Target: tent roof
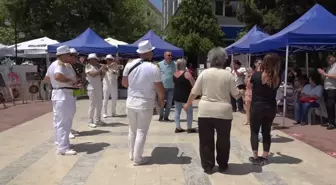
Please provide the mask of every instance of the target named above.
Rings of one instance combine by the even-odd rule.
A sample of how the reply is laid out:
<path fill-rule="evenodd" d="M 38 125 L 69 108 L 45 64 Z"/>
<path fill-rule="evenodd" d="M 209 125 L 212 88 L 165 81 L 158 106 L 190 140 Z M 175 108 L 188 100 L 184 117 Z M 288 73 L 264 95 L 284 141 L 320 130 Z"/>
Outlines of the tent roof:
<path fill-rule="evenodd" d="M 251 45 L 251 50 L 253 53 L 270 51 L 288 46 L 304 46 L 317 47 L 336 44 L 336 17 L 319 4 L 317 4 L 297 20 L 285 28 L 281 31 L 271 36 Z"/>
<path fill-rule="evenodd" d="M 151 30 L 148 32 L 141 38 L 132 44 L 128 45 L 123 45 L 119 46 L 119 52 L 122 56 L 122 54 L 131 55 L 137 55 L 136 51 L 139 43 L 142 41 L 147 40 L 149 40 L 151 44 L 155 47 L 154 53 L 154 57 L 158 57 L 161 56 L 163 57 L 164 52 L 169 51 L 173 53 L 171 54 L 175 57 L 182 57 L 185 55 L 184 54 L 183 50 L 171 44 L 166 42 L 163 40 Z"/>
<path fill-rule="evenodd" d="M 47 37 L 41 37 L 43 38 L 39 38 L 27 41 L 20 43 L 17 44 L 17 49 L 20 50 L 42 50 L 46 51 L 47 50 L 47 46 L 50 45 L 59 43 L 58 41 L 51 39 Z M 10 48 L 14 48 L 15 46 L 16 45 L 11 45 Z"/>
<path fill-rule="evenodd" d="M 225 48 L 228 53 L 232 54 L 239 53 L 243 54 L 244 53 L 249 53 L 251 44 L 259 41 L 267 37 L 269 37 L 269 35 L 261 30 L 258 26 L 255 25 L 250 31 L 237 41 L 229 46 Z"/>
<path fill-rule="evenodd" d="M 114 46 L 118 47 L 118 45 L 127 45 L 128 43 L 114 39 L 110 37 L 109 37 L 105 39 L 105 41 Z"/>
<path fill-rule="evenodd" d="M 88 28 L 87 30 L 75 38 L 75 39 L 67 41 L 62 43 L 51 45 L 48 46 L 48 52 L 53 53 L 57 52 L 56 51 L 57 47 L 64 45 L 66 45 L 72 48 L 74 48 L 81 54 L 97 53 L 98 54 L 116 54 L 117 52 L 117 47 L 112 45 L 107 42 L 92 30 L 92 29 Z"/>

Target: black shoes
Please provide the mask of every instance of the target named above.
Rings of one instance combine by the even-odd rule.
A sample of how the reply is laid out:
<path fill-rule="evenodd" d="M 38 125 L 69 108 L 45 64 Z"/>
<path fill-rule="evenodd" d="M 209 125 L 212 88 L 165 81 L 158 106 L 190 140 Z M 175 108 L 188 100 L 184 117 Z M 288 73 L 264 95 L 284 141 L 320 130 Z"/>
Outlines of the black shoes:
<path fill-rule="evenodd" d="M 327 127 L 327 130 L 332 130 L 336 128 L 336 126 L 332 124 L 328 124 L 330 125 Z"/>
<path fill-rule="evenodd" d="M 256 165 L 263 166 L 268 164 L 268 159 L 263 157 L 253 158 L 255 157 L 250 157 L 249 160 L 253 165 Z"/>
<path fill-rule="evenodd" d="M 187 134 L 188 132 L 188 134 L 193 133 L 197 133 L 197 130 L 193 128 L 191 129 L 187 129 Z M 186 131 L 186 130 L 185 130 L 181 128 L 176 128 L 175 131 L 175 133 L 181 133 Z"/>
<path fill-rule="evenodd" d="M 181 128 L 176 128 L 175 131 L 175 133 L 180 133 L 185 132 L 185 130 Z"/>
<path fill-rule="evenodd" d="M 172 121 L 168 119 L 170 118 L 167 118 L 159 117 L 159 121 L 163 121 L 170 122 Z"/>
<path fill-rule="evenodd" d="M 218 167 L 218 172 L 221 173 L 225 173 L 228 169 L 228 165 L 224 165 L 226 166 L 222 166 Z M 214 173 L 213 168 L 205 168 L 204 171 L 206 174 L 210 175 Z"/>

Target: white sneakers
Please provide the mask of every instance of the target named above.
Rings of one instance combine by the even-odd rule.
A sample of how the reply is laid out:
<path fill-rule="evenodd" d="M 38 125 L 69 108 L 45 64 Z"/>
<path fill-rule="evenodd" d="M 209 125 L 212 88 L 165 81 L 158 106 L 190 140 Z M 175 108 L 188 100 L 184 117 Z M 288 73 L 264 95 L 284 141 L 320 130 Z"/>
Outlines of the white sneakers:
<path fill-rule="evenodd" d="M 75 137 L 75 135 L 74 134 L 70 132 L 69 137 L 69 139 L 74 139 Z"/>
<path fill-rule="evenodd" d="M 133 166 L 137 166 L 146 164 L 150 161 L 146 158 L 143 158 L 143 157 L 138 161 L 133 161 Z"/>
<path fill-rule="evenodd" d="M 92 128 L 96 128 L 97 126 L 97 125 L 93 123 L 89 123 L 88 126 Z"/>
<path fill-rule="evenodd" d="M 107 118 L 109 116 L 105 114 L 102 115 L 103 118 Z"/>
<path fill-rule="evenodd" d="M 71 149 L 68 150 L 64 152 L 57 151 L 57 155 L 66 155 L 67 156 L 72 155 L 76 155 L 77 153 L 77 152 Z"/>
<path fill-rule="evenodd" d="M 106 114 L 103 114 L 102 116 L 103 118 L 107 118 L 110 117 Z M 111 117 L 116 117 L 118 115 L 116 113 L 112 113 Z"/>

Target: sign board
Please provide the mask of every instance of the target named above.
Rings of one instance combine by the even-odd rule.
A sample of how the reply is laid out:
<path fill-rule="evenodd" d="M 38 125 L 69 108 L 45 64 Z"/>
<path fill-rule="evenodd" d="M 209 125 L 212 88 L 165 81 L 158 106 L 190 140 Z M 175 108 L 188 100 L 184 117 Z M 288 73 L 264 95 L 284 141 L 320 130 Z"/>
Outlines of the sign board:
<path fill-rule="evenodd" d="M 41 78 L 37 72 L 27 72 L 26 75 L 26 80 L 31 81 L 37 80 L 41 80 Z"/>

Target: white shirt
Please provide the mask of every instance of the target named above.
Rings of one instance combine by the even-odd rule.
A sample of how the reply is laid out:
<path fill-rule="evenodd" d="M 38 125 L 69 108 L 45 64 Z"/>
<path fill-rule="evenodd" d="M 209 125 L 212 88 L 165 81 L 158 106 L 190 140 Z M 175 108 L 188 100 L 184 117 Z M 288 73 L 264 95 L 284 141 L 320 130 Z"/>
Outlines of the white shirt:
<path fill-rule="evenodd" d="M 53 64 L 52 63 L 53 67 L 50 66 L 48 69 L 47 75 L 50 77 L 52 86 L 53 88 L 68 87 L 72 87 L 72 84 L 70 83 L 65 83 L 57 81 L 56 81 L 54 77 L 56 73 L 58 73 L 62 74 L 67 78 L 72 79 L 74 82 L 76 79 L 76 74 L 74 70 L 70 64 L 61 64 L 60 61 L 56 60 Z M 75 97 L 73 95 L 73 90 L 69 89 L 53 89 L 52 94 L 51 100 L 66 100 L 75 99 Z M 53 69 L 53 73 L 52 71 Z M 52 75 L 52 79 L 51 77 Z"/>
<path fill-rule="evenodd" d="M 235 81 L 238 87 L 238 85 L 240 85 L 244 84 L 244 80 L 247 73 L 247 70 L 245 68 L 241 67 L 237 70 L 237 72 L 242 73 L 244 74 L 242 76 L 238 76 L 234 70 L 232 70 L 232 74 L 234 75 Z"/>
<path fill-rule="evenodd" d="M 49 77 L 51 84 L 53 87 L 53 88 L 57 88 L 53 86 L 56 85 L 56 81 L 54 77 L 54 72 L 56 65 L 57 67 L 58 60 L 57 60 L 53 62 L 52 62 L 50 66 L 48 68 L 46 74 L 47 77 Z"/>
<path fill-rule="evenodd" d="M 126 104 L 128 108 L 139 109 L 153 109 L 155 105 L 156 92 L 154 88 L 154 82 L 161 82 L 161 75 L 160 70 L 158 66 L 152 63 L 148 62 L 144 62 L 135 68 L 134 68 L 129 75 L 129 71 L 133 66 L 141 61 L 141 59 L 136 59 L 126 65 L 123 72 L 123 76 L 128 77 L 128 96 Z"/>
<path fill-rule="evenodd" d="M 332 89 L 336 89 L 336 79 L 334 78 L 332 78 L 326 77 L 324 82 L 324 86 L 326 90 Z M 336 74 L 336 63 L 334 63 L 330 68 L 327 73 L 327 74 L 334 75 Z"/>
<path fill-rule="evenodd" d="M 90 65 L 92 64 L 87 64 L 85 70 L 86 75 L 86 79 L 89 83 L 87 87 L 87 90 L 101 89 L 102 87 L 102 85 L 101 76 L 99 75 L 95 77 L 93 77 L 87 74 L 89 72 L 97 72 L 99 69 L 95 66 Z"/>
<path fill-rule="evenodd" d="M 113 87 L 118 86 L 118 82 L 117 77 L 118 79 L 118 74 L 114 74 L 112 69 L 109 69 L 106 73 L 104 78 L 103 81 L 103 86 L 106 87 Z"/>

